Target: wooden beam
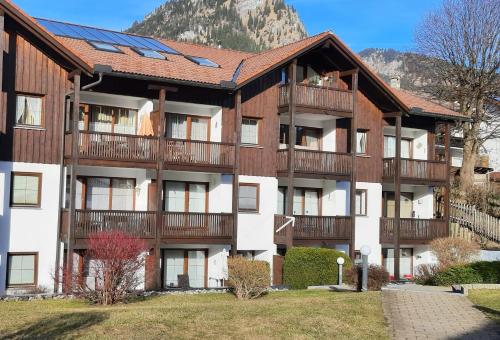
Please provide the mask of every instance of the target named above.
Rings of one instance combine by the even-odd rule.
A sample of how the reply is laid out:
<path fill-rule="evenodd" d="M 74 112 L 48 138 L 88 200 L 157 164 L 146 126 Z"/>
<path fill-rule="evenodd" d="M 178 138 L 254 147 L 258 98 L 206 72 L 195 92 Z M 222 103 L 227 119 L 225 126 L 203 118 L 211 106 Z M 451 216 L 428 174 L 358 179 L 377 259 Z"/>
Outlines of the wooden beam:
<path fill-rule="evenodd" d="M 242 116 L 241 107 L 241 90 L 238 90 L 235 95 L 235 109 L 236 113 L 235 120 L 235 130 L 234 134 L 235 150 L 235 156 L 233 172 L 233 188 L 232 192 L 233 198 L 232 202 L 233 220 L 233 231 L 231 251 L 232 256 L 237 256 L 237 241 L 238 221 L 239 199 L 239 184 L 240 162 L 240 155 L 241 133 Z"/>
<path fill-rule="evenodd" d="M 81 71 L 80 69 L 76 69 L 74 70 L 69 73 L 68 74 L 68 80 L 73 80 L 77 75 L 80 76 L 81 76 Z"/>
<path fill-rule="evenodd" d="M 358 107 L 357 103 L 358 87 L 358 73 L 356 69 L 356 73 L 352 73 L 353 111 L 353 115 L 351 119 L 350 143 L 351 147 L 351 160 L 352 164 L 351 168 L 350 185 L 350 206 L 351 228 L 351 238 L 349 248 L 349 252 L 351 259 L 354 259 L 355 253 L 355 236 L 356 214 L 356 194 L 357 168 L 356 164 L 357 158 L 356 156 L 357 152 L 357 125 Z"/>
<path fill-rule="evenodd" d="M 296 138 L 295 117 L 296 104 L 295 103 L 296 82 L 297 76 L 297 59 L 294 59 L 289 67 L 289 87 L 290 85 L 289 94 L 289 128 L 287 170 L 288 168 L 287 181 L 286 210 L 286 216 L 293 216 L 294 179 L 295 155 L 295 142 Z M 289 224 L 286 228 L 286 244 L 288 250 L 293 246 L 293 227 Z"/>
<path fill-rule="evenodd" d="M 165 111 L 166 89 L 162 87 L 159 91 L 158 101 L 159 99 L 158 109 L 159 113 L 158 136 L 158 152 L 157 156 L 156 179 L 156 227 L 154 253 L 154 289 L 161 289 L 161 267 L 160 269 L 161 261 L 160 240 L 162 225 L 163 209 L 162 205 L 163 201 L 163 180 L 162 176 L 164 163 L 164 153 L 165 127 Z"/>
<path fill-rule="evenodd" d="M 383 114 L 383 118 L 394 118 L 398 116 L 402 116 L 402 112 L 387 112 Z"/>
<path fill-rule="evenodd" d="M 396 130 L 396 147 L 394 179 L 395 193 L 395 208 L 394 231 L 394 277 L 396 281 L 400 279 L 400 220 L 401 191 L 401 116 L 395 116 Z"/>
<path fill-rule="evenodd" d="M 178 88 L 176 87 L 167 86 L 157 85 L 148 85 L 147 89 L 148 88 L 150 90 L 156 90 L 161 91 L 159 90 L 164 90 L 167 92 L 178 92 Z"/>
<path fill-rule="evenodd" d="M 74 89 L 73 94 L 72 121 L 72 144 L 71 155 L 70 178 L 70 190 L 69 213 L 69 219 L 67 241 L 66 266 L 65 281 L 65 285 L 64 289 L 68 294 L 72 288 L 73 268 L 73 261 L 74 245 L 75 241 L 74 236 L 74 231 L 76 219 L 76 190 L 77 172 L 79 153 L 79 122 L 80 100 L 80 73 L 75 72 L 73 78 L 73 85 Z M 60 151 L 63 152 L 64 148 Z"/>
<path fill-rule="evenodd" d="M 451 185 L 449 176 L 450 176 L 451 161 L 450 152 L 450 148 L 451 144 L 450 141 L 451 137 L 450 132 L 450 122 L 445 122 L 444 141 L 444 146 L 446 165 L 446 169 L 447 179 L 445 184 L 444 207 L 444 216 L 447 226 L 449 226 L 450 214 L 450 193 Z"/>
<path fill-rule="evenodd" d="M 359 70 L 360 69 L 356 68 L 351 70 L 341 71 L 339 73 L 339 77 L 353 76 L 355 74 L 359 74 Z M 354 88 L 353 89 L 354 91 Z"/>

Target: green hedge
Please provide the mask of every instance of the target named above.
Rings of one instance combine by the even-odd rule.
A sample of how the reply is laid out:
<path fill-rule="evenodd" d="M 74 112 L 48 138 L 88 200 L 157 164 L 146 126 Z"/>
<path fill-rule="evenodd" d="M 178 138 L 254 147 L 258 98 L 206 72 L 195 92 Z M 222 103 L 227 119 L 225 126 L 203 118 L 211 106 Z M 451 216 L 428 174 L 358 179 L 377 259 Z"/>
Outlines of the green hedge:
<path fill-rule="evenodd" d="M 338 276 L 338 265 L 336 261 L 339 256 L 345 258 L 344 268 L 347 269 L 351 267 L 351 262 L 349 257 L 343 253 L 333 249 L 319 248 L 294 247 L 287 251 L 284 261 L 284 269 L 283 267 L 284 284 L 288 286 L 292 289 L 304 289 L 309 286 L 320 285 L 336 284 Z"/>
<path fill-rule="evenodd" d="M 437 273 L 430 279 L 430 283 L 434 285 L 445 286 L 456 284 L 490 283 L 500 283 L 500 261 L 489 262 L 485 261 L 481 261 L 463 265 L 453 266 Z"/>

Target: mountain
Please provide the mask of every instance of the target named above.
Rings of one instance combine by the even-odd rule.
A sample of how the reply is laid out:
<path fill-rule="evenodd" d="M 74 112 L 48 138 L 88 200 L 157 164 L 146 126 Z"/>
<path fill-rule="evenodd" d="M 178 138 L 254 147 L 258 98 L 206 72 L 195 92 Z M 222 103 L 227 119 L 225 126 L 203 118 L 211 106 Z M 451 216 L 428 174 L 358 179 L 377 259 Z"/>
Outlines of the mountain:
<path fill-rule="evenodd" d="M 398 76 L 400 79 L 401 88 L 415 92 L 425 91 L 425 86 L 433 82 L 433 75 L 428 65 L 429 59 L 425 56 L 409 52 L 402 52 L 391 49 L 368 48 L 361 51 L 359 55 L 364 62 L 373 70 L 379 74 L 388 84 L 390 81 L 391 77 Z"/>
<path fill-rule="evenodd" d="M 305 38 L 307 34 L 305 27 L 294 8 L 285 4 L 284 0 L 170 0 L 160 6 L 150 13 L 140 22 L 135 22 L 126 32 L 160 37 L 182 41 L 186 41 L 246 51 L 258 51 L 279 46 Z"/>

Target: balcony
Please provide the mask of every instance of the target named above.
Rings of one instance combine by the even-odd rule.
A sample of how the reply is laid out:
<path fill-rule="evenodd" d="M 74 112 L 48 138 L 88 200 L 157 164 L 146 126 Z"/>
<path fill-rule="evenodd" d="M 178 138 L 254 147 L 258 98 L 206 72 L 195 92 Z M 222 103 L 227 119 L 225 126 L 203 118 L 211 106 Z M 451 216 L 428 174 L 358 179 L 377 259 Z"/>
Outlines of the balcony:
<path fill-rule="evenodd" d="M 233 214 L 227 213 L 185 213 L 163 212 L 162 224 L 160 237 L 170 243 L 183 243 L 187 242 L 214 243 L 222 242 L 227 243 L 231 241 L 233 234 L 233 227 L 234 223 Z"/>
<path fill-rule="evenodd" d="M 448 180 L 447 162 L 428 160 L 406 159 L 401 159 L 401 183 L 416 184 L 422 183 L 424 184 L 431 183 L 442 183 Z M 395 175 L 395 158 L 383 158 L 383 176 L 384 180 L 393 180 Z"/>
<path fill-rule="evenodd" d="M 400 243 L 415 244 L 426 244 L 437 238 L 447 237 L 449 233 L 449 229 L 445 219 L 427 219 L 405 218 L 400 218 Z M 380 243 L 393 243 L 395 218 L 380 218 Z"/>
<path fill-rule="evenodd" d="M 78 154 L 80 163 L 86 165 L 119 166 L 129 166 L 136 167 L 138 162 L 145 168 L 154 168 L 158 159 L 158 138 L 153 136 L 129 135 L 101 132 L 79 131 L 79 139 Z M 182 170 L 192 170 L 222 172 L 232 172 L 234 165 L 235 149 L 234 144 L 203 141 L 194 141 L 178 139 L 166 139 L 163 152 L 165 164 L 170 168 Z M 65 158 L 71 158 L 72 134 L 65 134 Z"/>
<path fill-rule="evenodd" d="M 233 215 L 229 213 L 185 213 L 163 212 L 159 236 L 165 243 L 227 243 L 231 241 L 233 233 Z M 117 230 L 139 238 L 152 240 L 156 238 L 156 221 L 157 211 L 121 211 L 99 210 L 75 210 L 75 222 L 74 235 L 79 245 L 84 246 L 85 241 L 93 233 L 104 231 Z M 62 210 L 61 231 L 60 235 L 63 240 L 67 238 L 69 227 L 69 210 Z"/>
<path fill-rule="evenodd" d="M 232 172 L 235 160 L 235 144 L 203 141 L 186 140 L 178 139 L 166 139 L 166 145 L 164 151 L 164 159 L 169 168 L 187 169 L 199 168 L 204 169 L 210 168 L 213 172 Z"/>
<path fill-rule="evenodd" d="M 295 103 L 297 111 L 303 111 L 316 113 L 329 114 L 344 117 L 352 117 L 353 107 L 353 96 L 352 91 L 340 89 L 300 84 L 295 84 Z M 279 108 L 286 112 L 289 103 L 289 93 L 292 85 L 288 84 L 284 84 L 279 86 Z"/>
<path fill-rule="evenodd" d="M 351 218 L 348 216 L 313 216 L 297 215 L 295 218 L 295 223 L 293 229 L 293 236 L 294 244 L 298 245 L 303 244 L 309 244 L 326 241 L 339 241 L 348 242 L 351 237 Z M 286 229 L 290 227 L 288 225 L 277 233 L 275 232 L 275 244 L 284 244 L 286 239 Z M 275 215 L 275 231 L 280 228 L 287 221 L 284 215 Z"/>
<path fill-rule="evenodd" d="M 157 159 L 158 141 L 156 137 L 149 136 L 129 135 L 101 132 L 79 131 L 78 157 L 85 163 L 87 161 L 89 165 L 101 164 L 106 165 L 112 165 L 118 161 L 125 162 L 155 163 Z M 65 135 L 65 157 L 71 157 L 72 134 L 70 133 Z"/>
<path fill-rule="evenodd" d="M 352 158 L 350 154 L 346 153 L 342 153 L 319 151 L 299 149 L 294 149 L 295 162 L 294 163 L 294 171 L 298 177 L 325 178 L 330 178 L 334 179 L 340 177 L 344 179 L 350 175 L 352 168 Z M 288 170 L 288 149 L 279 149 L 277 155 L 277 171 L 279 175 L 284 176 Z"/>

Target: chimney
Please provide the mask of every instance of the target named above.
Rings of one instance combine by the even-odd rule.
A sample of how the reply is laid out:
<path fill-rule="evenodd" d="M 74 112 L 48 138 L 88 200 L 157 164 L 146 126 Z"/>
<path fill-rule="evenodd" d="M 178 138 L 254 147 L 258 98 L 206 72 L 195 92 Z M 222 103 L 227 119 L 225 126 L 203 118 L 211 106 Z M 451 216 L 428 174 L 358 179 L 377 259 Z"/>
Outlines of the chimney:
<path fill-rule="evenodd" d="M 396 89 L 400 89 L 400 76 L 398 75 L 392 75 L 390 81 L 390 85 L 391 87 Z"/>

